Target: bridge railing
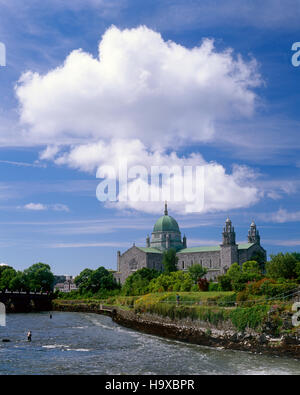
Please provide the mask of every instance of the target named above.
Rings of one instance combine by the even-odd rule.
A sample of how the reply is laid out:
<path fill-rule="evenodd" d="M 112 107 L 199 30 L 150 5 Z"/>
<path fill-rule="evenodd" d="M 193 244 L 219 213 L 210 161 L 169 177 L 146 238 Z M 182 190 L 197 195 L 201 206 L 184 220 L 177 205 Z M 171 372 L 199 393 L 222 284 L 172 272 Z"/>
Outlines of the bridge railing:
<path fill-rule="evenodd" d="M 13 291 L 5 290 L 1 292 L 0 293 L 1 294 L 10 294 L 14 295 L 18 294 L 29 295 L 47 295 L 49 296 L 53 294 L 52 292 L 42 292 L 34 291 L 36 292 L 30 291 Z"/>

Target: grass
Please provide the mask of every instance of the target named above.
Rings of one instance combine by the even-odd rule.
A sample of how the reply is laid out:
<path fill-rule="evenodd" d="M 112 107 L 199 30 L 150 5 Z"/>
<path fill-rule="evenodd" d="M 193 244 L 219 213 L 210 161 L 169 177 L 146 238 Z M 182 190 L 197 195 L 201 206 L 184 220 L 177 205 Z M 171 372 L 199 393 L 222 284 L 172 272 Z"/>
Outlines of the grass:
<path fill-rule="evenodd" d="M 147 302 L 153 303 L 162 302 L 176 302 L 176 295 L 180 295 L 180 303 L 185 304 L 196 304 L 202 302 L 216 301 L 221 298 L 233 296 L 235 292 L 164 292 L 160 293 L 153 293 L 141 296 L 136 298 L 136 304 L 140 300 Z"/>

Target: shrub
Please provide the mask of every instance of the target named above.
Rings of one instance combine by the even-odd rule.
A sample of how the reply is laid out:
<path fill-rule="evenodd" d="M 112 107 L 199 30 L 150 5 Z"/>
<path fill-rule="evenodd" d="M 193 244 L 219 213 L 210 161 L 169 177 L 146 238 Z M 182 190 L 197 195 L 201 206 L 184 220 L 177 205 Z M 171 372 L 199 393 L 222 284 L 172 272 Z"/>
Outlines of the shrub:
<path fill-rule="evenodd" d="M 217 301 L 218 306 L 222 307 L 226 307 L 235 306 L 236 300 L 237 300 L 237 296 L 234 292 L 234 294 L 228 295 L 223 296 L 219 298 L 218 303 Z"/>
<path fill-rule="evenodd" d="M 223 275 L 218 277 L 218 282 L 222 291 L 232 291 L 231 279 L 230 278 L 228 275 Z"/>
<path fill-rule="evenodd" d="M 197 283 L 200 291 L 204 291 L 204 292 L 208 291 L 209 285 L 209 283 L 207 279 L 198 278 L 198 279 Z"/>
<path fill-rule="evenodd" d="M 168 274 L 163 273 L 149 283 L 149 291 L 152 292 L 177 291 L 186 292 L 190 292 L 194 284 L 192 279 L 189 273 L 186 273 L 182 271 L 178 271 L 176 272 L 172 272 Z"/>
<path fill-rule="evenodd" d="M 221 284 L 217 283 L 210 282 L 209 284 L 208 291 L 213 292 L 217 292 L 222 290 L 220 285 Z"/>
<path fill-rule="evenodd" d="M 276 255 L 271 255 L 271 261 L 267 262 L 266 266 L 267 276 L 271 278 L 277 279 L 281 278 L 290 279 L 294 279 L 298 277 L 297 270 L 298 264 L 297 266 L 299 256 L 295 253 L 288 253 L 284 254 L 280 253 Z"/>
<path fill-rule="evenodd" d="M 256 329 L 263 324 L 264 321 L 267 317 L 269 309 L 269 306 L 263 305 L 257 305 L 257 306 L 242 308 L 239 307 L 233 310 L 229 313 L 229 317 L 236 328 L 240 331 L 244 331 L 248 327 L 254 329 Z"/>
<path fill-rule="evenodd" d="M 149 292 L 149 285 L 151 280 L 158 277 L 160 273 L 153 269 L 145 268 L 141 268 L 143 269 L 138 270 L 127 278 L 122 288 L 122 294 L 128 296 L 141 295 L 145 294 Z"/>
<path fill-rule="evenodd" d="M 247 284 L 247 289 L 248 293 L 255 295 L 265 295 L 269 297 L 284 296 L 289 294 L 293 289 L 297 288 L 297 283 L 290 281 L 284 280 L 279 283 L 272 279 L 265 278 L 261 280 L 253 283 Z"/>

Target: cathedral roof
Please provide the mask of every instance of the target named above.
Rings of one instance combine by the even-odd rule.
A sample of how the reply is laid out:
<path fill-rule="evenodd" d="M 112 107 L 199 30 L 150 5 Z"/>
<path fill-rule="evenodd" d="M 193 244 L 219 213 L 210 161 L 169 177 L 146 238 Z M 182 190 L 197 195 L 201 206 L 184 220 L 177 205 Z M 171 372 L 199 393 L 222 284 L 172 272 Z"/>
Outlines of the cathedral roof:
<path fill-rule="evenodd" d="M 153 229 L 153 232 L 180 232 L 178 224 L 176 220 L 172 217 L 168 215 L 163 215 L 165 216 L 160 217 L 156 222 Z"/>
<path fill-rule="evenodd" d="M 168 215 L 167 202 L 165 202 L 165 206 L 164 215 L 157 220 L 154 226 L 153 231 L 154 232 L 180 232 L 178 224 L 176 220 L 172 217 Z"/>
<path fill-rule="evenodd" d="M 204 247 L 196 247 L 186 248 L 179 251 L 178 254 L 203 252 L 207 252 L 220 251 L 222 247 L 218 246 L 206 246 Z M 238 244 L 238 250 L 241 250 L 248 249 L 254 245 L 254 243 L 241 243 L 243 244 Z"/>

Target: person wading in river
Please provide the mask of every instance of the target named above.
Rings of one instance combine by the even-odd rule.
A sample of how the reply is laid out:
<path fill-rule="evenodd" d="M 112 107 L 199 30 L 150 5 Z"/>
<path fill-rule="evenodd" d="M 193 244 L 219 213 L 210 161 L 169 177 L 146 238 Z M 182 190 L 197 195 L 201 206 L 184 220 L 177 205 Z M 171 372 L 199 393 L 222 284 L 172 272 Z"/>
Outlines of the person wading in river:
<path fill-rule="evenodd" d="M 28 342 L 31 342 L 32 337 L 32 333 L 30 330 L 27 335 L 27 338 Z"/>

